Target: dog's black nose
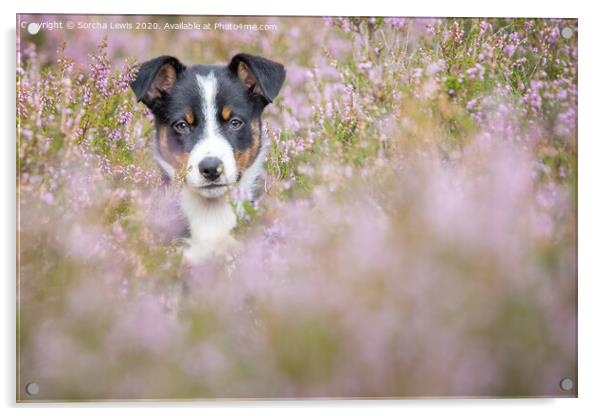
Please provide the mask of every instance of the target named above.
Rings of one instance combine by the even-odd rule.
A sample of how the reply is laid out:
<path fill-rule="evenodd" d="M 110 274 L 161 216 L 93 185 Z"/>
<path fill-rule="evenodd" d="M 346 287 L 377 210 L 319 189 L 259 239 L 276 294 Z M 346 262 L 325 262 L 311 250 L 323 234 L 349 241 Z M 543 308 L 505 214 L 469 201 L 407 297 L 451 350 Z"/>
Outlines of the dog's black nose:
<path fill-rule="evenodd" d="M 200 172 L 203 177 L 210 181 L 215 181 L 220 177 L 223 172 L 223 163 L 219 158 L 215 157 L 206 157 L 200 162 L 199 167 Z"/>

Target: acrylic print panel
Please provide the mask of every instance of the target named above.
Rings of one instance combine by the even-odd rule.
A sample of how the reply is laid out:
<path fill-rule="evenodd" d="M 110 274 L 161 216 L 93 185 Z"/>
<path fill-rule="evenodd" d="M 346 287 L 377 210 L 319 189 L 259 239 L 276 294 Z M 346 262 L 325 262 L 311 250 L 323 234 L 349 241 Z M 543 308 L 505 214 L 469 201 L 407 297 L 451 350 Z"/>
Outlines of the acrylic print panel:
<path fill-rule="evenodd" d="M 62 15 L 19 15 L 17 19 L 18 258 L 17 397 L 19 401 L 68 401 L 263 398 L 577 397 L 576 321 L 577 69 L 577 20 L 553 19 L 370 18 Z"/>

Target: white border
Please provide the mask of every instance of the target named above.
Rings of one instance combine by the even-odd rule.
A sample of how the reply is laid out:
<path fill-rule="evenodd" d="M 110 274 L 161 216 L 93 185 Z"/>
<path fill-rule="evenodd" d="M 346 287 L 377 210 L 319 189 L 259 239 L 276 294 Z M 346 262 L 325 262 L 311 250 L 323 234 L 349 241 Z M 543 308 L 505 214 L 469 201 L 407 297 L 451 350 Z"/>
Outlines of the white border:
<path fill-rule="evenodd" d="M 362 414 L 375 411 L 379 414 L 398 414 L 402 411 L 425 414 L 437 414 L 443 411 L 451 415 L 488 414 L 495 415 L 526 411 L 536 414 L 566 415 L 571 414 L 594 414 L 602 408 L 600 388 L 601 323 L 602 271 L 598 259 L 602 246 L 600 239 L 602 206 L 601 185 L 597 179 L 602 177 L 602 135 L 599 130 L 602 65 L 600 57 L 600 14 L 596 12 L 594 2 L 563 1 L 530 2 L 515 0 L 492 2 L 462 0 L 448 1 L 422 1 L 394 5 L 391 0 L 372 0 L 354 3 L 313 0 L 293 2 L 255 0 L 201 1 L 183 0 L 167 2 L 159 1 L 144 1 L 102 0 L 95 4 L 79 0 L 49 1 L 20 0 L 3 2 L 1 15 L 4 40 L 1 45 L 3 62 L 1 68 L 4 94 L 0 114 L 4 126 L 1 181 L 4 197 L 1 205 L 0 228 L 3 234 L 0 257 L 4 266 L 3 321 L 5 325 L 0 344 L 3 375 L 0 379 L 1 403 L 12 413 L 17 411 L 21 414 L 41 410 L 49 415 L 80 414 L 82 406 L 92 414 L 123 414 L 123 406 L 129 412 L 140 411 L 152 415 L 164 414 L 168 406 L 181 413 L 198 415 L 200 405 L 210 409 L 212 413 L 223 414 L 243 409 L 255 414 L 305 414 L 308 410 L 324 412 L 343 411 L 347 414 Z M 220 402 L 176 404 L 172 403 L 55 405 L 42 410 L 39 405 L 15 405 L 15 157 L 14 128 L 15 124 L 14 91 L 15 16 L 16 12 L 29 13 L 89 13 L 263 15 L 369 15 L 440 16 L 575 17 L 579 19 L 579 393 L 580 399 L 512 400 L 442 400 L 389 402 L 381 401 L 362 401 L 340 402 L 324 401 L 302 402 Z"/>

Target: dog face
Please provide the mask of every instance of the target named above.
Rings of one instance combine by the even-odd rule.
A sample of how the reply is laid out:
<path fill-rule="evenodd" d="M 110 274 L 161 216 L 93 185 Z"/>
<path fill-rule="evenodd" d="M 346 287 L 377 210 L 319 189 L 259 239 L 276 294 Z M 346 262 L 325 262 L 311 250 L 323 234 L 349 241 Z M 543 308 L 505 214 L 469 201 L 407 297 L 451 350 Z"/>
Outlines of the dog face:
<path fill-rule="evenodd" d="M 197 65 L 187 67 L 174 57 L 162 56 L 142 64 L 131 86 L 138 100 L 143 102 L 154 114 L 156 127 L 155 156 L 160 166 L 171 179 L 179 170 L 186 169 L 185 183 L 205 198 L 216 198 L 225 194 L 230 187 L 239 181 L 256 160 L 261 148 L 261 115 L 266 105 L 272 102 L 277 95 L 285 79 L 285 70 L 281 64 L 256 56 L 238 53 L 227 66 Z"/>

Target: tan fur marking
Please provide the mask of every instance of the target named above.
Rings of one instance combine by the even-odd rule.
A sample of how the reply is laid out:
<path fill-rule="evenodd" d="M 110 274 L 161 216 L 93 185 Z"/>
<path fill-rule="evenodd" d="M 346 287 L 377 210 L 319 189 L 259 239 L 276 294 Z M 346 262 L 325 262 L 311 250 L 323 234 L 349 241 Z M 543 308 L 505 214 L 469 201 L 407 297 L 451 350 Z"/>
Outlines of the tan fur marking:
<path fill-rule="evenodd" d="M 170 64 L 166 64 L 161 68 L 161 72 L 164 77 L 165 81 L 170 85 L 171 85 L 175 82 L 177 78 L 177 74 L 175 68 Z"/>
<path fill-rule="evenodd" d="M 175 68 L 170 64 L 166 64 L 161 67 L 158 73 L 153 84 L 152 88 L 148 91 L 147 95 L 152 98 L 155 98 L 161 95 L 161 92 L 169 91 L 177 79 L 177 74 Z"/>
<path fill-rule="evenodd" d="M 255 77 L 244 62 L 240 61 L 237 68 L 237 74 L 239 78 L 252 92 L 256 93 L 263 94 L 263 93 Z"/>
<path fill-rule="evenodd" d="M 194 115 L 192 111 L 188 111 L 185 115 L 185 119 L 188 124 L 191 125 L 194 123 Z"/>
<path fill-rule="evenodd" d="M 238 150 L 235 151 L 235 159 L 238 171 L 241 174 L 254 162 L 256 157 L 259 152 L 260 142 L 260 136 L 259 121 L 254 119 L 251 123 L 252 139 L 252 143 L 250 147 L 242 151 Z"/>
<path fill-rule="evenodd" d="M 237 73 L 240 80 L 244 82 L 246 85 L 246 80 L 248 79 L 249 75 L 248 67 L 245 63 L 241 61 L 238 65 L 237 69 Z"/>
<path fill-rule="evenodd" d="M 225 121 L 227 121 L 229 120 L 232 113 L 232 111 L 230 107 L 226 106 L 224 106 L 222 110 L 222 116 Z"/>
<path fill-rule="evenodd" d="M 168 163 L 176 169 L 179 169 L 186 165 L 188 157 L 188 152 L 172 152 L 169 147 L 168 140 L 167 127 L 163 126 L 159 128 L 159 152 L 162 158 Z"/>

